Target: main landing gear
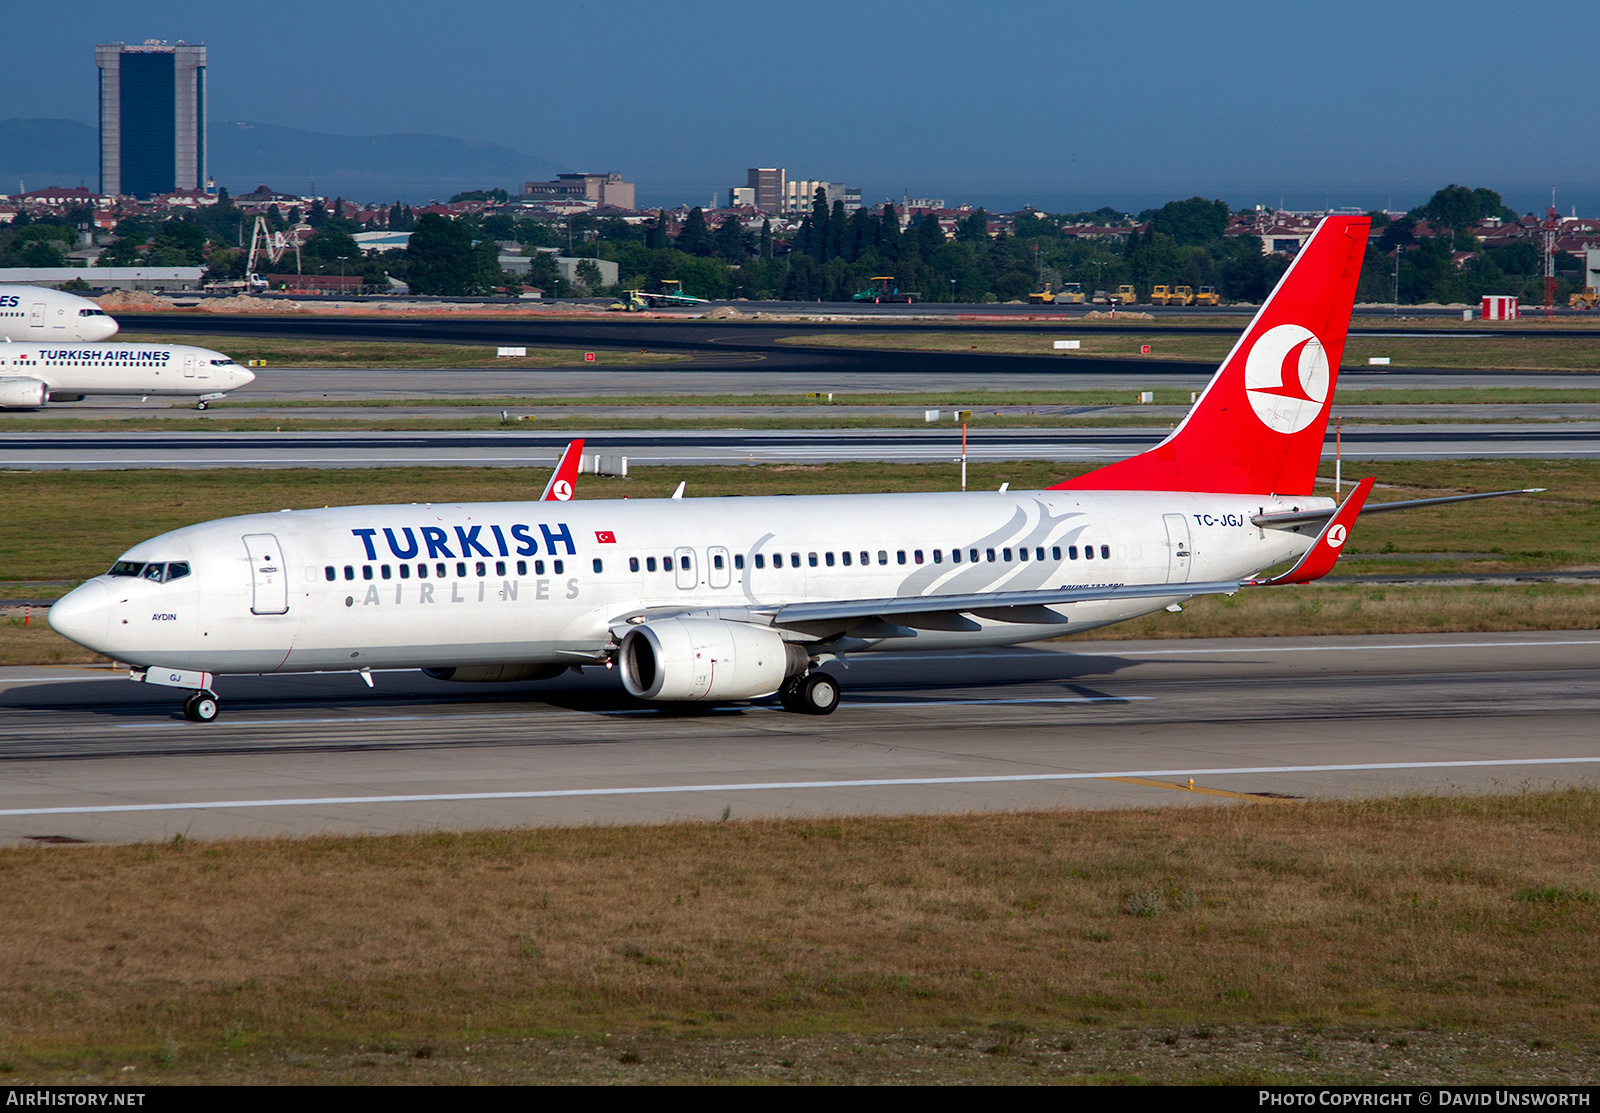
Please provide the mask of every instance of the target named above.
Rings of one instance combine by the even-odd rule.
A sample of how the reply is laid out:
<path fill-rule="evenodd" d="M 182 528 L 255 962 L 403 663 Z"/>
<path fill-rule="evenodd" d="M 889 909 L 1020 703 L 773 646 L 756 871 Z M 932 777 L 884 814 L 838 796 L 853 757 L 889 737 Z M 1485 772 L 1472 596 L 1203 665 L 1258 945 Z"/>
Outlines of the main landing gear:
<path fill-rule="evenodd" d="M 828 715 L 837 708 L 840 698 L 840 690 L 837 681 L 826 673 L 813 672 L 806 675 L 788 678 L 778 692 L 779 702 L 787 711 L 816 715 Z"/>
<path fill-rule="evenodd" d="M 201 691 L 193 694 L 187 698 L 183 706 L 184 717 L 191 722 L 209 723 L 217 719 L 220 709 L 218 697 L 210 691 Z"/>

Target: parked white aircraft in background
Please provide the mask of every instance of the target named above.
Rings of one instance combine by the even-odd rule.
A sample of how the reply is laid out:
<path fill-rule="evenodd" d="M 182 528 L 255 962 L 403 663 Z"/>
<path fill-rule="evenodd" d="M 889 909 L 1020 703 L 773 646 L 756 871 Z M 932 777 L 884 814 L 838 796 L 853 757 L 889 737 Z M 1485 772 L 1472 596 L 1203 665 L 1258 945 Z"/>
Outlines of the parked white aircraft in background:
<path fill-rule="evenodd" d="M 1044 491 L 372 506 L 263 513 L 194 525 L 142 542 L 52 607 L 50 625 L 80 644 L 132 665 L 135 680 L 193 690 L 183 712 L 197 722 L 216 718 L 215 674 L 355 670 L 418 668 L 439 679 L 494 681 L 551 678 L 577 663 L 617 665 L 628 692 L 645 700 L 744 700 L 775 694 L 791 710 L 826 714 L 838 704 L 839 684 L 818 666 L 848 652 L 1003 645 L 1082 631 L 1151 612 L 1193 596 L 1314 579 L 1331 569 L 1373 484 L 1364 479 L 1341 506 L 1312 493 L 1369 226 L 1366 218 L 1328 217 L 1310 238 L 1183 423 L 1152 450 Z M 1270 580 L 1257 579 L 1262 570 L 1299 557 L 1294 569 Z"/>
<path fill-rule="evenodd" d="M 77 295 L 48 288 L 16 285 L 0 285 L 0 339 L 9 342 L 94 342 L 107 340 L 118 332 L 119 324 L 93 302 Z"/>
<path fill-rule="evenodd" d="M 111 343 L 68 345 L 54 342 L 42 344 L 0 343 L 0 409 L 41 407 L 47 402 L 81 401 L 90 394 L 150 397 L 196 397 L 198 409 L 205 409 L 208 402 L 254 381 L 254 373 L 236 363 L 231 357 L 217 351 L 186 345 Z"/>

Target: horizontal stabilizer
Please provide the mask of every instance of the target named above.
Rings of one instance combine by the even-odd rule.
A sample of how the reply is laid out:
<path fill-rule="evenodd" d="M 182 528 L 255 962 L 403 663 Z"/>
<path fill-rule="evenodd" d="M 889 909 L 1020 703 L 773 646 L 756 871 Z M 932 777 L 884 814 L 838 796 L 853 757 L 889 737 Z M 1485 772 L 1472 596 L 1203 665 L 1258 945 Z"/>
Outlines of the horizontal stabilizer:
<path fill-rule="evenodd" d="M 1522 489 L 1391 502 L 1365 506 L 1362 514 L 1369 515 L 1383 512 L 1406 510 L 1520 494 L 1544 492 L 1545 488 Z M 1300 526 L 1324 522 L 1336 512 L 1335 508 L 1318 510 L 1255 515 L 1251 519 L 1252 524 L 1263 528 L 1292 529 Z"/>

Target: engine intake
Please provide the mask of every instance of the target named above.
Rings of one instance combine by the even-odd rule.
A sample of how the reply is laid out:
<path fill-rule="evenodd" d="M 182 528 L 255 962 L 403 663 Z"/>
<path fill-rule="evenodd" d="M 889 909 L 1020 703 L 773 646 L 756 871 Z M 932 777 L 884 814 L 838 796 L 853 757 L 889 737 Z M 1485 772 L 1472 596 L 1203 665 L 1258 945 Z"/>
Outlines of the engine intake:
<path fill-rule="evenodd" d="M 24 378 L 0 378 L 0 408 L 38 408 L 44 406 L 49 394 L 49 386 L 44 382 L 36 379 Z"/>
<path fill-rule="evenodd" d="M 708 618 L 670 618 L 635 626 L 624 636 L 617 655 L 624 684 L 629 693 L 640 699 L 698 701 L 757 698 L 777 692 L 787 677 L 806 672 L 810 657 L 803 647 L 785 642 L 775 629 Z"/>

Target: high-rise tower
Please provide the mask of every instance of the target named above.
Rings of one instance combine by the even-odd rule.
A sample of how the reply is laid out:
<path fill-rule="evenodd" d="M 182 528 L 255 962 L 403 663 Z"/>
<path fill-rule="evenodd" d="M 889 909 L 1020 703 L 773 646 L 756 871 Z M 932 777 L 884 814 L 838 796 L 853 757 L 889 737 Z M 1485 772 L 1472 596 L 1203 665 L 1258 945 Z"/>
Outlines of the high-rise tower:
<path fill-rule="evenodd" d="M 206 46 L 148 40 L 141 45 L 108 44 L 95 47 L 100 81 L 100 191 L 104 194 L 156 195 L 180 189 L 203 189 L 206 179 Z"/>

